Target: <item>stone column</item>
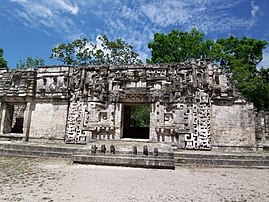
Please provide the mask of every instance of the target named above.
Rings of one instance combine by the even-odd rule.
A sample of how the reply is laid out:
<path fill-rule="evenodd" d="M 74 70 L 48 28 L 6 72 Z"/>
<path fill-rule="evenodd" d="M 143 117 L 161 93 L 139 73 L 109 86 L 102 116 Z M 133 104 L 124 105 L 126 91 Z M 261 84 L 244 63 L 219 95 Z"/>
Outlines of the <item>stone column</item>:
<path fill-rule="evenodd" d="M 32 108 L 31 110 L 32 103 L 30 102 L 28 102 L 26 106 L 25 112 L 24 115 L 24 119 L 23 132 L 25 140 L 26 141 L 30 140 L 29 139 L 30 128 L 31 122 Z"/>
<path fill-rule="evenodd" d="M 123 113 L 122 111 L 124 107 L 123 107 L 121 103 L 116 103 L 115 106 L 115 111 L 114 115 L 115 123 L 115 137 L 113 138 L 118 139 L 120 139 L 122 137 L 123 133 Z"/>
<path fill-rule="evenodd" d="M 156 128 L 158 128 L 159 124 L 159 122 L 157 121 L 159 117 L 159 103 L 152 103 L 150 106 L 150 124 L 149 139 L 152 141 L 157 142 L 158 140 L 157 134 L 156 132 Z M 158 110 L 158 114 L 157 112 Z"/>
<path fill-rule="evenodd" d="M 5 119 L 2 118 L 3 113 L 4 115 L 3 110 L 4 110 L 3 107 L 4 107 L 2 102 L 0 102 L 0 134 L 3 134 L 3 127 L 4 123 L 1 121 Z"/>
<path fill-rule="evenodd" d="M 0 127 L 0 133 L 2 134 L 6 133 L 10 133 L 11 131 L 11 127 L 13 112 L 12 108 L 6 104 L 1 104 L 3 105 L 2 108 L 2 115 Z"/>

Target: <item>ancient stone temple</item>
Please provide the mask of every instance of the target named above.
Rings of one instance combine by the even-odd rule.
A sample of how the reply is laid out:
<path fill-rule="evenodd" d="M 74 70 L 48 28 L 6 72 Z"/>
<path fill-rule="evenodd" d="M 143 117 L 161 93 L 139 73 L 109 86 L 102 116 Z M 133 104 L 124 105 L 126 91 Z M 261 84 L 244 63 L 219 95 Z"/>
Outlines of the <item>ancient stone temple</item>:
<path fill-rule="evenodd" d="M 72 144 L 85 144 L 99 140 L 145 139 L 152 142 L 162 142 L 170 144 L 175 148 L 209 150 L 213 148 L 246 148 L 255 149 L 269 139 L 269 122 L 268 113 L 257 116 L 253 105 L 245 101 L 229 84 L 226 76 L 221 68 L 204 60 L 196 60 L 178 64 L 150 65 L 134 65 L 71 67 L 64 66 L 42 67 L 35 69 L 13 69 L 8 71 L 4 69 L 0 70 L 0 137 L 22 138 L 28 141 L 60 141 Z M 131 124 L 133 109 L 142 106 L 148 110 L 148 126 L 135 126 Z"/>

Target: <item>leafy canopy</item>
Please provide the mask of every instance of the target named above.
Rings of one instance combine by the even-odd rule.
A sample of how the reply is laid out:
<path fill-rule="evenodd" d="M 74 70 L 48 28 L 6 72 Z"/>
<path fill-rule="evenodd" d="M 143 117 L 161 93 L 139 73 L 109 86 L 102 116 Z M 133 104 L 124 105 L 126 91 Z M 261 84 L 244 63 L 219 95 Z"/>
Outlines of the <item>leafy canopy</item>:
<path fill-rule="evenodd" d="M 257 69 L 257 65 L 262 61 L 263 51 L 267 47 L 267 42 L 263 40 L 259 40 L 252 38 L 244 37 L 241 39 L 231 36 L 225 39 L 219 39 L 215 41 L 204 38 L 204 33 L 200 32 L 194 28 L 189 32 L 185 32 L 174 30 L 167 35 L 156 33 L 153 42 L 149 43 L 148 46 L 152 52 L 152 57 L 146 62 L 151 63 L 160 63 L 183 62 L 189 59 L 199 59 L 204 58 L 209 59 L 213 62 L 219 62 L 220 64 L 225 70 L 231 81 L 239 90 L 243 96 L 254 103 L 254 105 L 258 110 L 269 109 L 269 97 L 268 69 L 263 68 L 259 70 Z"/>
<path fill-rule="evenodd" d="M 109 41 L 107 37 L 104 35 L 97 37 L 101 44 L 97 44 L 90 41 L 85 37 L 82 39 L 77 39 L 70 43 L 66 44 L 61 44 L 53 48 L 51 58 L 53 58 L 64 63 L 64 64 L 73 66 L 82 65 L 91 65 L 114 64 L 138 64 L 143 62 L 138 58 L 138 54 L 133 51 L 133 47 L 121 39 L 117 39 L 116 41 Z"/>
<path fill-rule="evenodd" d="M 133 127 L 149 127 L 150 123 L 150 107 L 148 106 L 131 106 L 131 113 L 130 126 Z"/>
<path fill-rule="evenodd" d="M 0 68 L 7 68 L 7 62 L 8 61 L 4 60 L 3 55 L 3 50 L 4 49 L 0 48 Z"/>
<path fill-rule="evenodd" d="M 154 36 L 154 41 L 148 44 L 148 48 L 152 49 L 152 56 L 150 60 L 147 60 L 147 63 L 162 63 L 181 62 L 185 61 L 190 58 L 206 58 L 214 41 L 210 40 L 204 40 L 204 33 L 198 31 L 198 30 L 194 28 L 189 32 L 184 32 L 176 30 L 172 30 L 168 35 L 157 33 Z"/>
<path fill-rule="evenodd" d="M 231 36 L 226 39 L 218 39 L 215 44 L 221 48 L 218 51 L 218 55 L 217 57 L 212 54 L 214 60 L 219 61 L 221 65 L 225 68 L 227 73 L 228 73 L 233 84 L 238 88 L 242 95 L 250 101 L 252 101 L 258 110 L 269 109 L 268 94 L 269 93 L 268 89 L 269 85 L 268 80 L 261 79 L 263 78 L 267 70 L 263 68 L 261 70 L 257 69 L 257 65 L 262 61 L 263 55 L 263 50 L 267 47 L 267 42 L 263 40 L 259 40 L 252 38 L 243 37 L 241 40 L 236 37 Z"/>
<path fill-rule="evenodd" d="M 41 66 L 45 66 L 45 60 L 41 58 L 37 57 L 36 58 L 28 57 L 27 57 L 25 62 L 24 63 L 21 59 L 19 62 L 19 64 L 16 64 L 16 68 L 22 68 L 20 69 L 27 68 L 37 68 Z"/>

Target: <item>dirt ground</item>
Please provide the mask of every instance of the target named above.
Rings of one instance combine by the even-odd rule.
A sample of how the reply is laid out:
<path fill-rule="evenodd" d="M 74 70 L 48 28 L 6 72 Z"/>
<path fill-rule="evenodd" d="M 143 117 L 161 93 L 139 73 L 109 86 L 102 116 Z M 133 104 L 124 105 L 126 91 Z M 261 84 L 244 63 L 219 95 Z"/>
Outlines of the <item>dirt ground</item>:
<path fill-rule="evenodd" d="M 176 168 L 176 170 L 162 170 L 100 166 L 73 164 L 70 161 L 62 159 L 33 159 L 0 157 L 0 201 L 25 201 L 29 202 L 44 201 L 77 201 L 81 202 L 88 201 L 269 201 L 269 170 L 265 169 L 199 168 L 194 167 L 190 168 Z"/>

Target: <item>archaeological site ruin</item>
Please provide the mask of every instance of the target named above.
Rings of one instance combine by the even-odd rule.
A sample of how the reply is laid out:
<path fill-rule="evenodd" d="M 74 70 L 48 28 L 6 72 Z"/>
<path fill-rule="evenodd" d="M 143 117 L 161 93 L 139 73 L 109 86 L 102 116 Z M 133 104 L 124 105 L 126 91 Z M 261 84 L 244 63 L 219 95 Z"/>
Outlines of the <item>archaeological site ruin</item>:
<path fill-rule="evenodd" d="M 184 63 L 176 64 L 152 65 L 113 65 L 77 67 L 60 66 L 42 67 L 35 69 L 0 69 L 0 137 L 19 138 L 29 142 L 64 142 L 68 144 L 87 144 L 100 140 L 107 141 L 127 139 L 131 141 L 143 140 L 170 144 L 173 148 L 200 150 L 231 150 L 235 149 L 252 150 L 263 150 L 269 139 L 269 117 L 267 112 L 257 113 L 252 104 L 243 99 L 235 89 L 230 85 L 224 72 L 220 67 L 205 60 L 191 60 Z M 132 124 L 131 117 L 133 109 L 142 106 L 148 110 L 148 126 L 137 126 Z"/>

